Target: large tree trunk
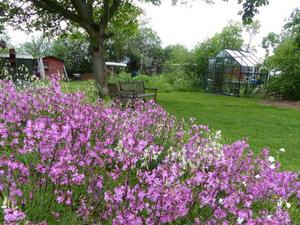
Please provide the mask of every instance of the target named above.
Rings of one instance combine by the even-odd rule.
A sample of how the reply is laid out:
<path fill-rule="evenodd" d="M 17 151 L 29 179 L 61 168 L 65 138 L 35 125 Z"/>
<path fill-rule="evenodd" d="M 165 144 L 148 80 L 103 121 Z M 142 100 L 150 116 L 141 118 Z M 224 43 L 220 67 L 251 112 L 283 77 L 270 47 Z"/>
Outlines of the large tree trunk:
<path fill-rule="evenodd" d="M 91 37 L 91 48 L 93 67 L 93 74 L 96 81 L 96 84 L 99 91 L 100 95 L 104 96 L 108 96 L 109 95 L 109 91 L 107 81 L 108 83 L 107 76 L 105 60 L 105 55 L 104 40 L 99 37 L 99 35 L 95 35 L 94 37 Z"/>
<path fill-rule="evenodd" d="M 109 94 L 108 86 L 107 81 L 106 65 L 105 64 L 104 50 L 103 46 L 102 46 L 97 49 L 93 49 L 92 51 L 93 67 L 93 74 L 95 78 L 97 86 L 99 90 L 101 95 L 106 96 Z"/>

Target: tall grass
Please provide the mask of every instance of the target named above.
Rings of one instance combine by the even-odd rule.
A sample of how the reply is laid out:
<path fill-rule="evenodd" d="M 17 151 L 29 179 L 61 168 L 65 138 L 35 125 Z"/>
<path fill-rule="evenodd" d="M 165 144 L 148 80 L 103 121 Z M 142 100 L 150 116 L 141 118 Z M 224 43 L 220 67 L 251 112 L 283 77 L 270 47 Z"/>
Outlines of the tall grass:
<path fill-rule="evenodd" d="M 158 90 L 162 92 L 183 91 L 190 91 L 199 89 L 200 87 L 199 83 L 196 77 L 197 76 L 188 76 L 185 74 L 179 71 L 180 72 L 174 72 L 164 73 L 157 75 L 147 76 L 149 75 L 140 75 L 136 77 L 132 78 L 130 74 L 126 73 L 121 73 L 117 75 L 112 76 L 109 78 L 109 82 L 114 83 L 118 82 L 119 81 L 143 81 L 145 82 L 145 86 L 151 88 L 158 88 Z"/>

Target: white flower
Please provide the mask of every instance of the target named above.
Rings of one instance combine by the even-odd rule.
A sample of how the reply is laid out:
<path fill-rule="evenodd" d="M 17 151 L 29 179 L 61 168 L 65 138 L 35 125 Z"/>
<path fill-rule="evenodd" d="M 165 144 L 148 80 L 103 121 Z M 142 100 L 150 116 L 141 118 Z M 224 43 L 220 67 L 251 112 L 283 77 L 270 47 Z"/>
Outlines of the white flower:
<path fill-rule="evenodd" d="M 268 161 L 272 163 L 273 162 L 275 162 L 275 158 L 271 156 L 269 156 L 268 159 Z"/>
<path fill-rule="evenodd" d="M 220 205 L 223 201 L 223 199 L 221 197 L 218 202 Z"/>
<path fill-rule="evenodd" d="M 292 205 L 288 202 L 286 202 L 286 207 L 289 209 L 291 206 Z"/>
<path fill-rule="evenodd" d="M 275 169 L 275 164 L 271 164 L 270 167 L 271 169 Z"/>
<path fill-rule="evenodd" d="M 260 175 L 258 173 L 255 177 L 256 179 L 260 178 Z"/>
<path fill-rule="evenodd" d="M 1 207 L 2 209 L 7 208 L 8 202 L 8 200 L 6 196 L 5 196 Z"/>
<path fill-rule="evenodd" d="M 244 220 L 243 218 L 238 217 L 237 222 L 238 224 L 242 224 Z"/>
<path fill-rule="evenodd" d="M 272 215 L 267 215 L 267 218 L 270 219 L 271 219 Z"/>
<path fill-rule="evenodd" d="M 215 136 L 216 139 L 221 139 L 222 135 L 222 134 L 221 130 L 217 130 L 219 131 L 216 131 Z"/>
<path fill-rule="evenodd" d="M 279 151 L 280 152 L 284 152 L 287 151 L 283 148 L 280 148 Z"/>
<path fill-rule="evenodd" d="M 283 202 L 281 198 L 280 198 L 277 203 L 277 206 L 280 207 L 281 207 Z"/>

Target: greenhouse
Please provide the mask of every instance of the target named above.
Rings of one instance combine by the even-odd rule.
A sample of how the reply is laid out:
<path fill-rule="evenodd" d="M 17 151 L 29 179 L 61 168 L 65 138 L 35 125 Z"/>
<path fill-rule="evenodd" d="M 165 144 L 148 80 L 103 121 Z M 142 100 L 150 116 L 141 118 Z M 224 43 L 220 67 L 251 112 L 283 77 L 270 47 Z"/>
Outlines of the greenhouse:
<path fill-rule="evenodd" d="M 202 83 L 204 88 L 208 91 L 214 93 L 228 95 L 240 96 L 240 94 L 248 94 L 252 92 L 255 88 L 262 85 L 266 83 L 268 76 L 268 72 L 262 72 L 261 69 L 262 61 L 252 53 L 238 50 L 225 49 L 218 54 L 215 58 L 210 58 L 208 61 L 208 67 Z"/>

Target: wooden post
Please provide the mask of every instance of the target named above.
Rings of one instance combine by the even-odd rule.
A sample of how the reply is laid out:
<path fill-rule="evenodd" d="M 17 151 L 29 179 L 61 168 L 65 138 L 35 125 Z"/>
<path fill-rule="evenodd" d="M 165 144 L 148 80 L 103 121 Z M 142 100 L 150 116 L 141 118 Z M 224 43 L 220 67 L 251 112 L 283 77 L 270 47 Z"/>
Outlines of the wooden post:
<path fill-rule="evenodd" d="M 66 69 L 64 64 L 63 66 L 64 72 L 64 76 L 68 83 L 69 82 L 70 82 Z"/>
<path fill-rule="evenodd" d="M 44 65 L 43 60 L 42 58 L 38 58 L 38 69 L 40 73 L 42 79 L 45 79 L 46 78 L 45 73 Z"/>

